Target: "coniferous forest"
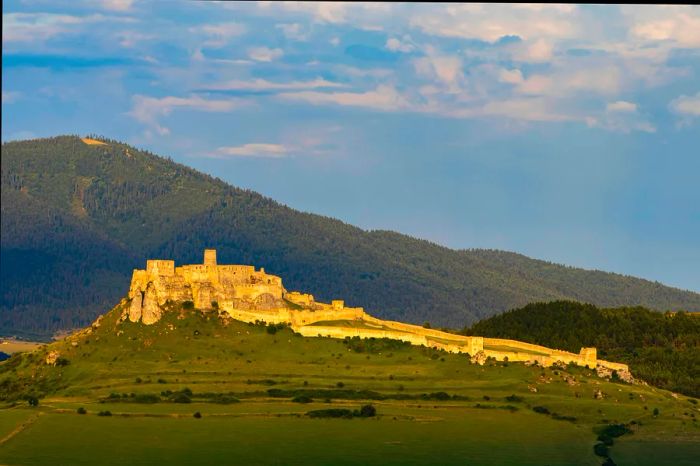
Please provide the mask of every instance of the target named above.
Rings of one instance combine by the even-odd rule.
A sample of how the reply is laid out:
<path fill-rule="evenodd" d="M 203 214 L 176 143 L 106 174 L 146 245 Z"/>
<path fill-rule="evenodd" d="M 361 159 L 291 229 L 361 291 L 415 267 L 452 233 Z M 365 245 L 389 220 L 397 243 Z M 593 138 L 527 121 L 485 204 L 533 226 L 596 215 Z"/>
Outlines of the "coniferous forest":
<path fill-rule="evenodd" d="M 593 305 L 569 301 L 557 301 L 546 303 L 534 303 L 476 323 L 462 332 L 468 335 L 478 335 L 496 338 L 508 338 L 576 352 L 582 347 L 596 346 L 600 359 L 627 363 L 635 376 L 653 385 L 700 398 L 700 315 L 682 312 L 674 313 L 659 313 L 641 307 L 599 308 Z"/>
<path fill-rule="evenodd" d="M 340 298 L 382 318 L 459 328 L 490 316 L 537 301 L 570 300 L 590 302 L 605 307 L 642 305 L 656 310 L 700 311 L 700 294 L 668 287 L 655 282 L 611 273 L 584 270 L 531 259 L 515 253 L 490 250 L 455 250 L 389 231 L 366 231 L 331 218 L 297 211 L 254 192 L 240 189 L 167 159 L 105 138 L 106 145 L 85 145 L 77 135 L 5 143 L 2 147 L 2 224 L 0 334 L 47 338 L 56 330 L 81 327 L 114 305 L 126 293 L 132 269 L 144 267 L 146 258 L 168 258 L 180 263 L 200 263 L 203 248 L 216 247 L 220 263 L 254 264 L 282 277 L 287 289 L 313 293 L 319 301 Z"/>

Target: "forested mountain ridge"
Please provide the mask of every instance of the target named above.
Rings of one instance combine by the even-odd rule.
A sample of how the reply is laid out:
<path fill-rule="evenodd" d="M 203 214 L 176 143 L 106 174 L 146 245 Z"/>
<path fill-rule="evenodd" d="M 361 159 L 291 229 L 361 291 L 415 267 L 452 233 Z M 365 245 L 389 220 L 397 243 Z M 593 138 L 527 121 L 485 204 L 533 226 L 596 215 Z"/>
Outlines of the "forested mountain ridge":
<path fill-rule="evenodd" d="M 340 297 L 352 306 L 363 306 L 378 317 L 417 323 L 429 321 L 434 325 L 458 327 L 530 302 L 569 299 L 590 302 L 603 306 L 641 305 L 660 310 L 700 310 L 700 295 L 637 278 L 558 265 L 507 252 L 487 250 L 454 250 L 394 232 L 363 230 L 331 218 L 296 211 L 252 191 L 243 190 L 165 158 L 105 138 L 105 145 L 87 145 L 74 135 L 2 144 L 2 213 L 0 334 L 48 335 L 55 330 L 82 326 L 110 307 L 126 292 L 132 268 L 142 267 L 147 258 L 168 258 L 180 263 L 197 263 L 204 247 L 216 247 L 221 263 L 254 264 L 282 277 L 286 288 L 313 293 L 322 301 Z"/>

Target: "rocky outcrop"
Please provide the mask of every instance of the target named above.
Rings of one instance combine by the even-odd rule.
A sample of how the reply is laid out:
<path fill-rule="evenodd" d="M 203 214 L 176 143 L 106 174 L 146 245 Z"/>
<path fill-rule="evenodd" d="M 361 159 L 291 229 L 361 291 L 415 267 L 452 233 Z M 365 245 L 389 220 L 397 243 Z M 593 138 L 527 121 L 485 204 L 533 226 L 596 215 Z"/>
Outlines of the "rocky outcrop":
<path fill-rule="evenodd" d="M 129 321 L 133 322 L 137 322 L 141 320 L 142 310 L 142 301 L 143 297 L 141 292 L 137 292 L 132 298 L 128 312 L 128 317 Z"/>
<path fill-rule="evenodd" d="M 160 320 L 162 314 L 162 310 L 158 303 L 158 297 L 155 288 L 153 284 L 149 284 L 143 298 L 143 303 L 141 311 L 141 317 L 143 324 L 150 325 Z"/>

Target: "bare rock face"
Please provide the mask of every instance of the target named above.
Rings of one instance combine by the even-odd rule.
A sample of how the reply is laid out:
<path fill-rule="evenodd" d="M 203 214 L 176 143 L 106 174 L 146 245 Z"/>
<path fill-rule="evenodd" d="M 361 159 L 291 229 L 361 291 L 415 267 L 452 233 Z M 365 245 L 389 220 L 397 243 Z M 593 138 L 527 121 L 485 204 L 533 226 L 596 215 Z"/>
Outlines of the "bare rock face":
<path fill-rule="evenodd" d="M 128 319 L 132 322 L 137 322 L 141 320 L 142 312 L 142 294 L 138 291 L 132 299 L 129 310 L 128 315 Z"/>
<path fill-rule="evenodd" d="M 61 354 L 57 351 L 50 351 L 47 355 L 45 361 L 46 365 L 55 365 L 60 355 Z"/>
<path fill-rule="evenodd" d="M 141 313 L 142 322 L 147 325 L 150 325 L 160 320 L 162 314 L 162 310 L 158 303 L 157 294 L 153 285 L 154 284 L 149 284 L 145 293 Z"/>

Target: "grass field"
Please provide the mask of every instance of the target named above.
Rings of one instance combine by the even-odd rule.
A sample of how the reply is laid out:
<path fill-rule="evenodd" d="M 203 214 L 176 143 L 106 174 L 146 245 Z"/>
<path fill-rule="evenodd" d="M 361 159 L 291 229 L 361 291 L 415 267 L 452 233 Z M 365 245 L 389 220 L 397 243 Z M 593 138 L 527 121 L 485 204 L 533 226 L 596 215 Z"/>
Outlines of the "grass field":
<path fill-rule="evenodd" d="M 0 411 L 0 439 L 15 433 L 0 445 L 0 465 L 155 464 L 354 464 L 597 465 L 604 460 L 593 453 L 597 430 L 610 424 L 627 424 L 633 432 L 615 440 L 609 455 L 619 464 L 689 464 L 700 455 L 700 412 L 693 400 L 651 387 L 610 382 L 596 377 L 591 370 L 575 367 L 559 369 L 503 363 L 471 364 L 466 356 L 446 353 L 389 340 L 341 340 L 300 337 L 287 328 L 272 332 L 263 326 L 231 321 L 223 323 L 214 315 L 170 312 L 155 326 L 117 322 L 120 307 L 107 314 L 98 329 L 0 364 L 0 384 L 6 403 Z M 377 417 L 348 419 L 310 419 L 305 412 L 332 407 L 355 409 L 370 402 L 377 408 Z M 48 365 L 43 362 L 49 350 L 59 351 L 64 365 Z M 18 395 L 32 393 L 42 396 L 38 407 L 29 407 Z M 188 393 L 188 403 L 174 403 L 172 393 Z M 300 394 L 314 400 L 308 404 L 291 401 Z M 140 395 L 156 403 L 136 403 Z M 110 411 L 113 416 L 97 416 L 99 411 Z M 76 413 L 82 406 L 88 414 Z"/>

